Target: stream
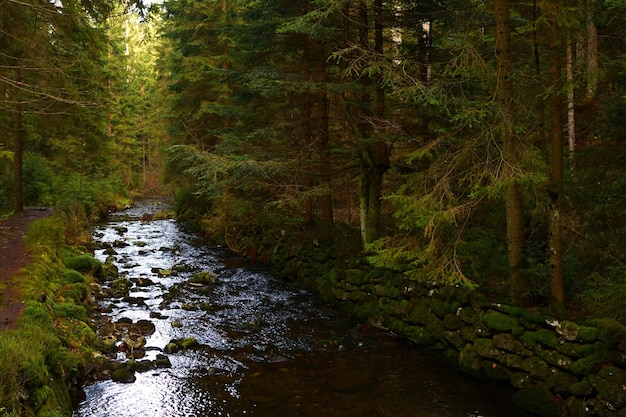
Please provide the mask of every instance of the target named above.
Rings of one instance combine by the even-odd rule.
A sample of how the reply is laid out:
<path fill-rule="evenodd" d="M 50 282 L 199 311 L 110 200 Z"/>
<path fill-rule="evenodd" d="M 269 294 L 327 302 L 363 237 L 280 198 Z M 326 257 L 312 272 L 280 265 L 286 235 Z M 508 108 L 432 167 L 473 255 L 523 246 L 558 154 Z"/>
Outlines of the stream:
<path fill-rule="evenodd" d="M 115 355 L 116 361 L 168 359 L 168 366 L 137 371 L 133 383 L 98 381 L 83 387 L 84 395 L 73 417 L 105 417 L 296 416 L 353 417 L 357 416 L 434 417 L 525 417 L 529 415 L 513 405 L 506 391 L 477 382 L 446 367 L 437 359 L 419 350 L 403 339 L 355 321 L 320 301 L 316 296 L 231 257 L 225 250 L 189 232 L 178 221 L 144 219 L 144 213 L 155 213 L 166 209 L 157 202 L 144 202 L 135 207 L 112 215 L 108 222 L 95 228 L 96 257 L 104 262 L 111 255 L 120 274 L 132 283 L 128 296 L 109 296 L 99 300 L 99 307 L 112 323 L 151 323 L 152 328 L 140 353 L 121 349 Z M 184 349 L 171 349 L 173 340 L 195 340 L 194 345 Z M 217 282 L 193 280 L 201 272 Z"/>

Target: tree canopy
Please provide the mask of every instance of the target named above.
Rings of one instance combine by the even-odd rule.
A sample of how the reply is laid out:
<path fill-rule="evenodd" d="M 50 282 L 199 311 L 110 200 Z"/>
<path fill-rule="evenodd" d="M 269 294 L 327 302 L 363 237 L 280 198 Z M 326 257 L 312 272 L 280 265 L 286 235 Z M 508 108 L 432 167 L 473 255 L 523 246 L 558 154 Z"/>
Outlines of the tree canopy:
<path fill-rule="evenodd" d="M 165 180 L 180 209 L 239 252 L 259 234 L 346 226 L 360 230 L 362 255 L 369 263 L 403 271 L 407 280 L 425 280 L 479 287 L 499 300 L 510 300 L 522 306 L 550 305 L 554 308 L 614 305 L 612 285 L 623 288 L 624 252 L 623 166 L 624 106 L 624 3 L 610 0 L 564 4 L 555 1 L 470 3 L 454 0 L 417 2 L 405 0 L 191 0 L 158 2 L 146 10 L 141 2 L 8 0 L 0 11 L 0 123 L 3 128 L 0 143 L 0 206 L 6 211 L 34 204 L 73 207 L 89 201 L 93 210 L 130 191 L 154 192 Z"/>

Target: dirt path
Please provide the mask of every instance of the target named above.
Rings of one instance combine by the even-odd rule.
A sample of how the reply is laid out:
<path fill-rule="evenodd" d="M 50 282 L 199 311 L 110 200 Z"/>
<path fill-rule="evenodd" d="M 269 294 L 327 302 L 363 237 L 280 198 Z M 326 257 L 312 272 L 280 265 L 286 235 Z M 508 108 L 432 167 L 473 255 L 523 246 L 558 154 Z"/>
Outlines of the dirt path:
<path fill-rule="evenodd" d="M 15 323 L 24 309 L 23 296 L 20 290 L 19 272 L 29 262 L 29 254 L 24 244 L 23 240 L 30 223 L 35 220 L 47 217 L 53 213 L 53 209 L 43 208 L 26 208 L 24 212 L 13 216 L 4 221 L 0 222 L 0 331 L 15 327 Z"/>

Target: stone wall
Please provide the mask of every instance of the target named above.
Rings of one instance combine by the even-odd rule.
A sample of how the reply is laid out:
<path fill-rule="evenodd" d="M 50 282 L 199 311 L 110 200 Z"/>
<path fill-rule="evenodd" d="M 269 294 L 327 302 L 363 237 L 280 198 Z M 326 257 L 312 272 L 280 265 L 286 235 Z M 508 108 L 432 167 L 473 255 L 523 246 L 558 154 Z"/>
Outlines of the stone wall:
<path fill-rule="evenodd" d="M 519 405 L 535 414 L 548 417 L 577 416 L 626 416 L 626 329 L 618 323 L 606 320 L 592 320 L 583 325 L 568 321 L 560 321 L 542 313 L 489 302 L 476 291 L 456 286 L 425 285 L 407 280 L 402 274 L 379 268 L 371 268 L 357 258 L 343 258 L 336 249 L 322 245 L 313 240 L 291 244 L 284 242 L 272 249 L 271 270 L 276 275 L 298 281 L 319 292 L 322 297 L 364 320 L 410 339 L 417 345 L 436 352 L 446 363 L 479 379 L 510 385 L 516 389 L 514 399 Z"/>

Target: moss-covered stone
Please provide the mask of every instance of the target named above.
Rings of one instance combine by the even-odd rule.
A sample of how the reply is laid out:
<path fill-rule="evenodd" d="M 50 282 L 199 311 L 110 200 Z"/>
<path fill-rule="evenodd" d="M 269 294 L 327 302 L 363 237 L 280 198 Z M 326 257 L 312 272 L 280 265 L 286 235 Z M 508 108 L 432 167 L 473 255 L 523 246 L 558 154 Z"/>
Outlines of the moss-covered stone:
<path fill-rule="evenodd" d="M 599 398 L 609 403 L 611 407 L 608 408 L 619 409 L 626 407 L 626 371 L 614 366 L 606 366 L 596 375 L 590 375 L 589 380 L 593 388 L 597 390 Z"/>
<path fill-rule="evenodd" d="M 521 369 L 527 372 L 532 376 L 539 379 L 544 380 L 549 376 L 550 370 L 549 364 L 537 356 L 534 356 L 529 358 L 524 359 L 521 364 Z"/>
<path fill-rule="evenodd" d="M 478 319 L 478 315 L 477 315 L 475 310 L 471 307 L 464 307 L 462 308 L 456 312 L 456 314 L 460 319 L 462 321 L 467 324 L 474 324 Z"/>
<path fill-rule="evenodd" d="M 483 367 L 487 376 L 489 380 L 496 381 L 509 381 L 512 373 L 508 368 L 496 362 L 484 362 Z"/>
<path fill-rule="evenodd" d="M 557 367 L 567 369 L 571 366 L 573 362 L 572 359 L 554 350 L 545 349 L 537 350 L 537 355 L 550 364 Z"/>
<path fill-rule="evenodd" d="M 450 347 L 446 349 L 441 353 L 441 360 L 443 363 L 451 368 L 455 369 L 459 367 L 459 350 L 455 347 Z"/>
<path fill-rule="evenodd" d="M 570 357 L 577 358 L 581 357 L 579 350 L 582 345 L 576 343 L 567 342 L 563 343 L 562 343 L 557 346 L 557 351 L 560 353 Z"/>
<path fill-rule="evenodd" d="M 483 361 L 476 351 L 473 346 L 468 344 L 461 351 L 459 355 L 459 366 L 462 371 L 477 378 L 482 380 L 487 379 L 487 375 L 485 369 L 483 365 Z"/>
<path fill-rule="evenodd" d="M 577 382 L 577 378 L 570 373 L 557 371 L 551 373 L 546 380 L 546 384 L 548 388 L 557 393 L 563 394 L 564 393 L 569 393 L 571 385 Z"/>
<path fill-rule="evenodd" d="M 593 355 L 586 357 L 582 358 L 574 362 L 570 367 L 570 371 L 576 375 L 589 375 L 595 366 L 597 364 L 598 360 L 597 356 Z"/>
<path fill-rule="evenodd" d="M 505 350 L 515 354 L 528 354 L 529 352 L 520 341 L 508 333 L 502 333 L 494 335 L 493 339 L 493 343 L 497 348 Z"/>
<path fill-rule="evenodd" d="M 526 373 L 520 372 L 512 372 L 510 377 L 509 382 L 513 387 L 519 389 L 527 387 L 532 385 L 532 379 L 530 375 Z"/>
<path fill-rule="evenodd" d="M 126 278 L 118 278 L 111 282 L 109 289 L 109 295 L 112 297 L 122 297 L 128 295 L 130 288 L 132 284 L 130 280 Z"/>
<path fill-rule="evenodd" d="M 559 344 L 558 337 L 555 332 L 547 329 L 541 329 L 534 331 L 528 331 L 523 333 L 520 338 L 523 343 L 529 348 L 532 349 L 539 345 L 551 348 L 556 348 Z"/>
<path fill-rule="evenodd" d="M 571 394 L 582 397 L 585 396 L 589 396 L 594 393 L 594 389 L 588 377 L 581 380 L 581 381 L 573 383 L 570 387 L 569 390 Z"/>
<path fill-rule="evenodd" d="M 420 346 L 428 346 L 433 344 L 436 340 L 432 333 L 425 327 L 421 326 L 405 326 L 404 330 L 406 337 L 415 343 Z"/>
<path fill-rule="evenodd" d="M 365 274 L 363 270 L 359 269 L 349 269 L 345 271 L 345 281 L 351 284 L 356 285 L 360 285 L 365 282 Z"/>
<path fill-rule="evenodd" d="M 542 385 L 530 385 L 519 390 L 513 397 L 514 402 L 532 413 L 545 417 L 561 417 L 562 413 L 560 403 L 557 397 L 546 387 Z"/>
<path fill-rule="evenodd" d="M 579 340 L 585 343 L 592 343 L 597 341 L 599 337 L 599 331 L 597 328 L 585 326 L 579 326 L 578 329 L 578 335 L 577 335 Z"/>
<path fill-rule="evenodd" d="M 512 369 L 522 369 L 522 366 L 524 359 L 522 356 L 514 354 L 505 354 L 497 357 L 496 360 L 500 363 Z"/>
<path fill-rule="evenodd" d="M 483 323 L 491 329 L 497 331 L 502 332 L 511 331 L 515 327 L 520 325 L 517 319 L 494 310 L 488 310 L 482 317 Z"/>
<path fill-rule="evenodd" d="M 113 381 L 121 383 L 131 383 L 135 382 L 136 378 L 134 372 L 126 367 L 122 366 L 112 372 L 111 376 Z"/>
<path fill-rule="evenodd" d="M 457 331 L 452 331 L 448 330 L 444 332 L 444 338 L 451 344 L 459 351 L 465 346 L 466 342 L 463 336 Z"/>
<path fill-rule="evenodd" d="M 215 284 L 218 280 L 217 276 L 212 272 L 210 271 L 204 271 L 195 274 L 191 277 L 189 281 L 192 283 L 200 284 L 204 285 Z"/>
<path fill-rule="evenodd" d="M 447 330 L 443 326 L 442 322 L 434 313 L 429 313 L 427 317 L 426 327 L 429 331 L 435 338 L 438 341 L 444 340 L 444 332 Z"/>
<path fill-rule="evenodd" d="M 491 339 L 483 338 L 479 338 L 474 341 L 474 347 L 477 354 L 483 357 L 488 358 L 493 358 L 501 355 L 500 351 L 495 347 Z"/>
<path fill-rule="evenodd" d="M 448 330 L 459 330 L 464 327 L 465 327 L 465 323 L 460 320 L 458 316 L 454 314 L 448 313 L 443 318 L 443 327 Z"/>
<path fill-rule="evenodd" d="M 433 298 L 431 299 L 430 308 L 431 312 L 435 314 L 439 319 L 441 319 L 445 316 L 446 312 L 446 305 L 444 301 L 438 298 Z"/>
<path fill-rule="evenodd" d="M 427 303 L 421 302 L 415 306 L 413 310 L 406 319 L 409 323 L 425 325 L 428 321 L 429 307 Z"/>

